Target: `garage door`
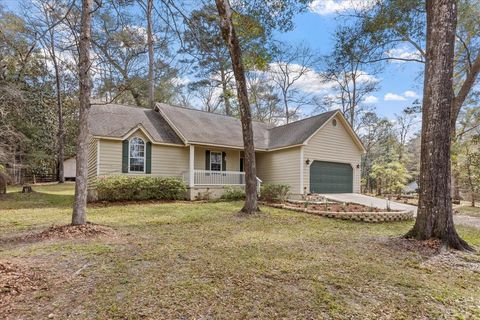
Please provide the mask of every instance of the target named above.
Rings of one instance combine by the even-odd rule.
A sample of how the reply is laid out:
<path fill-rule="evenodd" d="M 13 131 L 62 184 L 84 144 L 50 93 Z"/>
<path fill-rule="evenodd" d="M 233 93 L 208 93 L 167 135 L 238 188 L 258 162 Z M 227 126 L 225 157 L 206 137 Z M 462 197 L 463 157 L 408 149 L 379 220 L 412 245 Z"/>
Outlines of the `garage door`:
<path fill-rule="evenodd" d="M 350 164 L 338 163 L 332 162 L 314 161 L 310 167 L 310 192 L 315 193 L 351 193 L 353 189 L 353 170 Z"/>

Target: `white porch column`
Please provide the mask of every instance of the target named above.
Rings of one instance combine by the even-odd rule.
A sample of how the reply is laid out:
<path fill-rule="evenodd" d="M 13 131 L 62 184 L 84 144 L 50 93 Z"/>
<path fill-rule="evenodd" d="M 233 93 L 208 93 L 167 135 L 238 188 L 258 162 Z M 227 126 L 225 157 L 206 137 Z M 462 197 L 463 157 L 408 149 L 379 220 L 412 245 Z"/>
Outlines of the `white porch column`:
<path fill-rule="evenodd" d="M 300 194 L 303 194 L 304 192 L 304 165 L 305 167 L 304 158 L 304 146 L 301 146 L 300 149 Z"/>
<path fill-rule="evenodd" d="M 193 145 L 190 145 L 189 148 L 189 187 L 193 187 L 194 185 L 194 157 L 195 149 Z"/>

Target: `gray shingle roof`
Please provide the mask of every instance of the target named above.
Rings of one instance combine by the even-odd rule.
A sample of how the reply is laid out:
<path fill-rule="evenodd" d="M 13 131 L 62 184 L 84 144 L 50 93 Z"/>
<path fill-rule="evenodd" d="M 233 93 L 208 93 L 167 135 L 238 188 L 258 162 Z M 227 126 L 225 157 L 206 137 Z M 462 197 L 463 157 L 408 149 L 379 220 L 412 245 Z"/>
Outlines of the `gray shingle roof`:
<path fill-rule="evenodd" d="M 302 144 L 306 140 L 338 111 L 334 110 L 311 117 L 307 118 L 284 125 L 272 128 L 270 130 L 269 149 L 279 148 L 287 146 Z"/>
<path fill-rule="evenodd" d="M 155 142 L 177 144 L 184 144 L 181 140 L 161 115 L 157 112 L 150 109 L 113 104 L 106 105 L 92 105 L 89 113 L 88 124 L 90 133 L 95 136 L 106 136 L 120 138 L 140 124 L 147 130 Z"/>
<path fill-rule="evenodd" d="M 243 147 L 243 140 L 241 123 L 239 119 L 223 115 L 211 113 L 199 110 L 172 106 L 158 103 L 157 107 L 163 115 L 165 115 L 184 137 L 188 142 L 221 145 L 236 147 Z M 273 126 L 259 122 L 253 122 L 254 142 L 256 148 L 264 149 L 268 148 L 268 129 Z"/>
<path fill-rule="evenodd" d="M 181 107 L 175 107 L 168 105 L 158 103 L 157 108 L 178 130 L 184 137 L 188 141 L 194 143 L 214 144 L 238 147 L 243 147 L 242 129 L 240 120 L 232 117 Z M 334 114 L 338 111 L 334 110 L 322 114 L 277 127 L 273 125 L 254 121 L 253 126 L 255 147 L 261 149 L 272 149 L 301 144 L 308 138 Z"/>
<path fill-rule="evenodd" d="M 177 144 L 183 144 L 182 137 L 188 142 L 196 144 L 219 145 L 241 148 L 243 147 L 242 129 L 240 119 L 223 115 L 206 112 L 199 110 L 173 106 L 157 103 L 158 112 L 148 109 L 114 104 L 100 105 L 93 105 L 90 111 L 88 120 L 90 133 L 95 136 L 104 136 L 121 138 L 138 125 L 142 125 L 151 136 L 155 142 Z M 256 148 L 267 150 L 302 144 L 329 119 L 338 111 L 335 110 L 277 127 L 271 124 L 267 124 L 255 121 L 253 122 L 254 142 Z"/>

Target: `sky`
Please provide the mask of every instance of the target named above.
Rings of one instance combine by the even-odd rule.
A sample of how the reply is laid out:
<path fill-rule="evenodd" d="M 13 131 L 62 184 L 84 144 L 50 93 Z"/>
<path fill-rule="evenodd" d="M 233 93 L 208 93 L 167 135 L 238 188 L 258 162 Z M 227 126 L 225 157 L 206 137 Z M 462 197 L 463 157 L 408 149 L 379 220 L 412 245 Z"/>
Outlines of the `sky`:
<path fill-rule="evenodd" d="M 414 100 L 421 98 L 422 94 L 423 68 L 423 64 L 415 62 L 388 62 L 380 74 L 376 75 L 380 82 L 380 90 L 371 94 L 366 103 L 375 109 L 379 115 L 392 119 L 406 107 L 411 105 Z M 341 22 L 342 16 L 338 13 L 347 13 L 351 7 L 352 1 L 348 0 L 318 0 L 313 2 L 308 12 L 297 15 L 294 20 L 294 29 L 286 33 L 276 33 L 275 38 L 281 41 L 291 43 L 306 43 L 314 49 L 319 51 L 322 54 L 328 54 L 332 48 L 334 43 L 333 36 L 335 29 Z M 408 52 L 407 47 L 404 52 Z"/>
<path fill-rule="evenodd" d="M 362 3 L 367 3 L 371 0 L 313 0 L 308 11 L 294 16 L 294 29 L 285 33 L 274 33 L 274 39 L 291 44 L 298 44 L 303 42 L 319 53 L 325 55 L 331 51 L 334 43 L 333 34 L 337 26 L 341 24 L 342 14 L 350 11 L 353 5 L 358 5 Z M 423 64 L 414 62 L 388 62 L 382 72 L 374 76 L 379 80 L 380 87 L 378 91 L 371 94 L 364 103 L 373 108 L 380 115 L 392 119 L 406 107 L 411 105 L 414 100 L 422 98 L 422 86 Z M 318 75 L 312 73 L 302 80 L 300 85 L 311 91 L 321 87 Z M 0 4 L 13 11 L 19 10 L 18 0 L 0 0 Z M 409 48 L 404 48 L 403 54 L 409 54 Z M 326 89 L 319 89 L 319 93 L 324 94 Z"/>

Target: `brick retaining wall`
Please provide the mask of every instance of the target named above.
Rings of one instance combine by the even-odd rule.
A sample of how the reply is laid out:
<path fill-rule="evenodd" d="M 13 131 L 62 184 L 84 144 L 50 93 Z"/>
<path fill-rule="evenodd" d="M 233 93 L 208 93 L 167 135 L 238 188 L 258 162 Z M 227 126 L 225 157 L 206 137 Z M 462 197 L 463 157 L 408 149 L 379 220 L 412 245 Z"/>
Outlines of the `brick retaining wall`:
<path fill-rule="evenodd" d="M 392 211 L 388 212 L 342 212 L 320 211 L 305 208 L 301 208 L 290 206 L 286 204 L 268 203 L 262 202 L 262 204 L 267 206 L 311 214 L 326 217 L 347 220 L 369 222 L 376 223 L 380 222 L 403 221 L 412 220 L 414 216 L 412 211 L 400 211 L 396 212 Z"/>

